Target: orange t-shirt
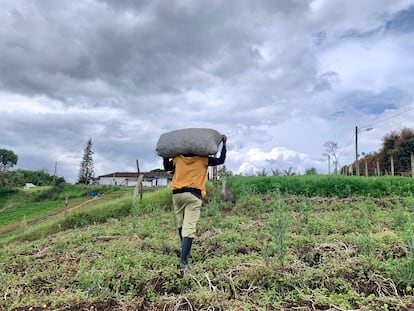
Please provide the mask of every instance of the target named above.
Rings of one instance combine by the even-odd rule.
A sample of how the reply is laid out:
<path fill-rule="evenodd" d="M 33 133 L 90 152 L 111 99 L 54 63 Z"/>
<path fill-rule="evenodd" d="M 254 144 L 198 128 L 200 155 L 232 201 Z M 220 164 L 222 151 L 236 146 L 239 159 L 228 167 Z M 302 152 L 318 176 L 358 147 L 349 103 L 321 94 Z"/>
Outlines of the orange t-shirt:
<path fill-rule="evenodd" d="M 173 158 L 173 163 L 175 167 L 175 170 L 171 185 L 171 187 L 173 190 L 185 188 L 195 188 L 201 190 L 203 198 L 206 194 L 206 183 L 208 171 L 208 156 L 202 156 L 186 157 L 181 155 Z"/>

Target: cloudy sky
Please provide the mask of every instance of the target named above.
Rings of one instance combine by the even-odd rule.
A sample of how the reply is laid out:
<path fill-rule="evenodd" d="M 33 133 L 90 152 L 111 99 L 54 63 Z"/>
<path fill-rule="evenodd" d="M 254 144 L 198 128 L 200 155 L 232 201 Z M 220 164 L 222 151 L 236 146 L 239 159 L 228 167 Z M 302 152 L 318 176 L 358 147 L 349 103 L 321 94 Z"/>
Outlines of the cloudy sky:
<path fill-rule="evenodd" d="M 0 148 L 14 151 L 20 159 L 14 169 L 46 170 L 53 175 L 56 162 L 58 175 L 70 182 L 76 182 L 80 164 L 88 139 L 92 138 L 96 176 L 119 171 L 135 171 L 138 158 L 142 172 L 161 167 L 162 162 L 155 152 L 155 146 L 161 133 L 181 128 L 196 127 L 213 128 L 228 136 L 227 168 L 235 173 L 252 174 L 263 171 L 291 169 L 299 174 L 313 167 L 320 173 L 329 173 L 323 143 L 333 141 L 339 145 L 340 165 L 350 164 L 355 159 L 355 126 L 361 130 L 358 136 L 360 152 L 374 152 L 380 149 L 384 135 L 405 127 L 414 128 L 414 0 L 269 0 L 175 1 L 153 0 L 1 0 L 0 21 Z"/>

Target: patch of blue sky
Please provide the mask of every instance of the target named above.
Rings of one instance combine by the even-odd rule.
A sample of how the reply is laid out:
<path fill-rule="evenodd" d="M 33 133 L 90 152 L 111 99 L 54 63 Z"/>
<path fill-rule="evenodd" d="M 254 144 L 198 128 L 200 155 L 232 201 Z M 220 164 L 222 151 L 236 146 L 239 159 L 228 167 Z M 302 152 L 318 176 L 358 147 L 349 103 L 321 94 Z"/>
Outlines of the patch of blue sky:
<path fill-rule="evenodd" d="M 360 30 L 351 28 L 343 33 L 340 37 L 342 39 L 357 38 L 361 39 L 365 39 L 369 38 L 389 32 L 410 33 L 414 32 L 414 4 L 407 9 L 400 11 L 396 13 L 382 24 L 374 28 L 361 32 Z M 323 41 L 321 38 L 324 39 L 326 35 L 322 32 L 314 34 L 315 39 L 318 44 Z"/>
<path fill-rule="evenodd" d="M 393 18 L 386 23 L 385 28 L 388 31 L 393 31 L 407 33 L 414 32 L 414 5 L 413 5 L 408 8 L 409 9 L 403 10 L 395 14 Z"/>
<path fill-rule="evenodd" d="M 379 93 L 375 93 L 367 91 L 356 91 L 344 97 L 343 100 L 347 105 L 351 105 L 356 109 L 364 113 L 374 115 L 378 115 L 382 114 L 386 110 L 397 109 L 397 107 L 407 99 L 408 95 L 400 89 L 394 88 L 389 88 Z"/>

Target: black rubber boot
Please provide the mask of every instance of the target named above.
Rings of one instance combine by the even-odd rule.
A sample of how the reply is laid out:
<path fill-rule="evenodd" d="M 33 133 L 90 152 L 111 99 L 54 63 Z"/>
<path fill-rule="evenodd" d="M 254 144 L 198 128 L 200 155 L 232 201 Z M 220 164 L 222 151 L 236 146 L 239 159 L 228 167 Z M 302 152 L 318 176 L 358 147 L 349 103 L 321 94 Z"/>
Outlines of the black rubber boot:
<path fill-rule="evenodd" d="M 193 238 L 187 237 L 183 237 L 182 242 L 182 247 L 181 251 L 180 264 L 179 268 L 182 269 L 189 269 L 193 268 L 188 263 L 188 258 L 190 254 L 193 240 Z"/>

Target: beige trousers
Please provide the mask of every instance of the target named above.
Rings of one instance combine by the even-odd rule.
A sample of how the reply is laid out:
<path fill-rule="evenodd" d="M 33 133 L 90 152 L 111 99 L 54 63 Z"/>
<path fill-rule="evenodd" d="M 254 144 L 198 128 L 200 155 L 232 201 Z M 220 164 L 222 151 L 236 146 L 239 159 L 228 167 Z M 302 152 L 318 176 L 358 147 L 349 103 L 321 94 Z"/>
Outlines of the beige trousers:
<path fill-rule="evenodd" d="M 182 228 L 182 236 L 186 237 L 195 238 L 197 223 L 200 217 L 202 202 L 202 200 L 198 198 L 194 195 L 188 192 L 179 193 L 173 194 L 173 206 L 176 218 L 177 228 Z"/>

